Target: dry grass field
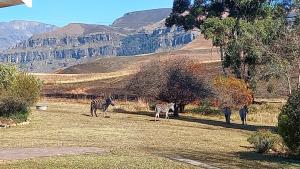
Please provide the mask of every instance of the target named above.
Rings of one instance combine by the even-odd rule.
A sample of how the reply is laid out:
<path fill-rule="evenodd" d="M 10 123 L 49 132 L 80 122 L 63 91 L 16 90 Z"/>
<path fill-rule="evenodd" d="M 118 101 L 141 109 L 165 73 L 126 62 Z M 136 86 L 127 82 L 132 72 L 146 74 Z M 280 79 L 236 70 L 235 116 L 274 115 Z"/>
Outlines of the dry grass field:
<path fill-rule="evenodd" d="M 172 158 L 180 157 L 197 161 L 207 165 L 202 168 L 214 167 L 221 168 L 300 168 L 299 162 L 269 155 L 262 155 L 255 153 L 247 141 L 248 136 L 255 130 L 265 128 L 272 129 L 274 125 L 264 125 L 256 122 L 252 122 L 247 126 L 242 126 L 238 120 L 234 120 L 232 125 L 227 125 L 218 117 L 213 116 L 209 117 L 192 114 L 184 114 L 178 119 L 172 119 L 168 120 L 162 119 L 158 122 L 154 122 L 153 112 L 149 111 L 145 104 L 141 104 L 126 102 L 118 102 L 115 107 L 109 109 L 110 118 L 96 117 L 93 118 L 89 116 L 89 106 L 88 102 L 65 102 L 62 100 L 47 100 L 46 102 L 49 106 L 48 111 L 41 111 L 33 110 L 30 124 L 25 126 L 19 126 L 0 130 L 0 149 L 11 148 L 38 147 L 97 147 L 105 149 L 107 153 L 102 154 L 71 155 L 52 157 L 47 157 L 16 161 L 0 161 L 0 168 L 95 168 L 171 168 L 195 168 L 197 167 L 187 163 L 177 161 Z"/>
<path fill-rule="evenodd" d="M 165 53 L 161 53 L 128 57 L 119 57 L 103 58 L 92 62 L 76 65 L 56 72 L 52 74 L 46 74 L 38 73 L 33 74 L 44 81 L 43 94 L 79 94 L 96 95 L 106 93 L 124 94 L 125 93 L 124 89 L 135 75 L 149 63 L 152 62 L 162 63 L 169 60 L 192 60 L 193 63 L 201 65 L 197 74 L 198 75 L 210 83 L 217 76 L 222 75 L 222 70 L 217 49 L 194 49 L 192 50 L 188 48 L 188 50 L 181 50 Z M 268 84 L 264 81 L 259 81 L 255 93 L 255 98 L 276 98 L 285 99 L 288 94 L 286 83 L 274 83 L 274 93 L 267 93 Z M 297 84 L 297 79 L 293 78 L 293 84 Z M 153 69 L 157 69 L 154 66 Z"/>
<path fill-rule="evenodd" d="M 203 74 L 206 70 L 213 76 L 219 73 L 221 69 L 219 65 L 219 57 L 216 49 L 199 49 L 195 50 L 181 50 L 172 52 L 143 55 L 131 57 L 116 57 L 99 59 L 95 61 L 74 66 L 59 71 L 53 74 L 48 74 L 36 73 L 34 75 L 40 78 L 44 83 L 43 93 L 50 94 L 56 93 L 63 94 L 65 93 L 70 94 L 99 94 L 103 92 L 122 93 L 124 88 L 135 74 L 144 68 L 144 66 L 151 62 L 155 62 L 159 63 L 176 59 L 191 60 L 195 63 L 202 63 L 206 65 L 203 70 Z M 215 64 L 211 67 L 209 64 Z"/>

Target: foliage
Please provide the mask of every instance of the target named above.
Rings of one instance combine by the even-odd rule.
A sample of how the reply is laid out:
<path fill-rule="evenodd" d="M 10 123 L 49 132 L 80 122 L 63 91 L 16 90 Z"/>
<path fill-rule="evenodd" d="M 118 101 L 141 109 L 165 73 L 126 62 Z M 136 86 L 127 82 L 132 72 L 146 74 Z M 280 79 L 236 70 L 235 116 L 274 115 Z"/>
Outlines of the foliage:
<path fill-rule="evenodd" d="M 191 112 L 195 113 L 199 113 L 203 115 L 213 116 L 218 115 L 224 115 L 220 112 L 219 108 L 213 106 L 209 100 L 205 99 L 202 101 L 201 101 L 199 105 L 198 106 L 198 107 L 191 109 Z"/>
<path fill-rule="evenodd" d="M 155 61 L 145 66 L 142 71 L 136 74 L 136 76 L 132 79 L 127 88 L 127 90 L 132 92 L 142 97 L 150 98 L 153 100 L 161 100 L 161 101 L 177 103 L 177 105 L 182 106 L 197 100 L 204 98 L 209 97 L 212 93 L 208 85 L 204 83 L 202 79 L 198 78 L 191 73 L 187 68 L 187 63 L 183 60 L 175 60 L 171 61 L 163 61 L 159 62 Z"/>
<path fill-rule="evenodd" d="M 292 88 L 291 79 L 292 73 L 295 73 L 295 67 L 297 64 L 298 70 L 298 76 L 300 71 L 300 27 L 295 25 L 292 29 L 285 29 L 279 39 L 278 39 L 269 45 L 264 50 L 265 56 L 262 62 L 264 63 L 262 67 L 261 76 L 258 78 L 271 84 L 272 80 L 276 80 L 281 79 L 281 80 L 285 86 L 287 83 L 289 94 L 291 94 L 293 89 Z M 300 81 L 300 75 L 298 77 L 298 84 Z M 299 83 L 298 86 L 299 88 Z"/>
<path fill-rule="evenodd" d="M 16 78 L 16 82 L 11 86 L 11 93 L 12 95 L 25 101 L 28 105 L 32 105 L 37 102 L 41 94 L 41 89 L 42 85 L 41 81 L 32 75 L 31 75 L 24 73 L 19 73 Z"/>
<path fill-rule="evenodd" d="M 21 121 L 26 120 L 29 113 L 29 107 L 33 105 L 39 98 L 41 90 L 42 84 L 38 79 L 31 75 L 24 73 L 18 71 L 14 66 L 6 65 L 0 65 L 0 92 L 1 90 L 0 97 L 0 116 L 2 116 L 16 119 Z"/>
<path fill-rule="evenodd" d="M 215 78 L 213 82 L 214 89 L 217 96 L 219 100 L 222 104 L 225 103 L 230 106 L 233 107 L 247 105 L 251 104 L 253 100 L 252 94 L 253 94 L 251 90 L 246 83 L 242 80 L 232 77 L 218 76 L 220 77 Z"/>
<path fill-rule="evenodd" d="M 27 103 L 22 99 L 20 99 L 16 97 L 4 97 L 6 98 L 1 98 L 0 105 L 0 116 L 10 118 L 18 122 L 26 121 L 28 116 L 30 112 L 30 110 Z"/>
<path fill-rule="evenodd" d="M 278 138 L 276 135 L 269 131 L 265 130 L 261 130 L 254 133 L 248 138 L 248 142 L 254 145 L 255 150 L 259 153 L 266 153 L 271 149 L 273 148 Z"/>
<path fill-rule="evenodd" d="M 2 64 L 0 64 L 0 89 L 3 90 L 8 90 L 9 87 L 16 81 L 17 71 L 15 67 L 10 66 Z"/>
<path fill-rule="evenodd" d="M 211 94 L 210 89 L 206 86 L 202 80 L 197 78 L 187 70 L 185 64 L 182 64 L 182 62 L 176 62 L 169 65 L 169 66 L 166 73 L 167 73 L 167 77 L 168 79 L 166 84 L 165 89 L 160 92 L 159 97 L 162 100 L 170 102 L 180 103 L 185 105 L 192 102 L 197 100 L 198 99 L 206 98 L 207 97 Z"/>
<path fill-rule="evenodd" d="M 231 68 L 236 77 L 242 79 L 251 84 L 251 88 L 255 88 L 255 84 L 256 66 L 260 61 L 263 56 L 263 49 L 260 47 L 267 45 L 280 36 L 282 29 L 285 25 L 285 18 L 289 13 L 289 12 L 295 5 L 294 1 L 289 0 L 285 1 L 275 1 L 263 0 L 259 1 L 255 0 L 235 0 L 231 1 L 227 0 L 223 1 L 199 0 L 195 0 L 188 6 L 189 3 L 183 3 L 179 0 L 174 2 L 172 12 L 166 21 L 166 26 L 171 26 L 173 25 L 182 26 L 187 30 L 198 28 L 207 39 L 211 39 L 214 45 L 220 47 L 220 53 L 223 66 L 223 71 L 226 76 L 226 68 Z"/>
<path fill-rule="evenodd" d="M 297 91 L 293 92 L 293 93 L 289 98 L 286 104 L 283 108 L 278 118 L 278 127 L 279 133 L 282 137 L 284 141 L 291 151 L 299 155 L 300 156 L 300 105 L 300 90 L 298 89 Z"/>

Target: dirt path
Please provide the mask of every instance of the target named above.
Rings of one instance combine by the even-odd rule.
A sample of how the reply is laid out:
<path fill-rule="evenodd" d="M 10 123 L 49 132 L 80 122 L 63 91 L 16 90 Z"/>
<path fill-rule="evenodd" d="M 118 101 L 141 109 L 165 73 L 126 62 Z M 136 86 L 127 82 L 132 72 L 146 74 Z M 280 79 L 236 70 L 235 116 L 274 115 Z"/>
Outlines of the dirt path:
<path fill-rule="evenodd" d="M 55 148 L 49 147 L 47 148 L 18 148 L 4 149 L 0 149 L 0 160 L 21 160 L 35 158 L 42 157 L 46 157 L 64 155 L 75 155 L 80 154 L 95 153 L 100 154 L 105 153 L 105 150 L 103 149 L 98 148 L 94 147 L 59 147 Z"/>

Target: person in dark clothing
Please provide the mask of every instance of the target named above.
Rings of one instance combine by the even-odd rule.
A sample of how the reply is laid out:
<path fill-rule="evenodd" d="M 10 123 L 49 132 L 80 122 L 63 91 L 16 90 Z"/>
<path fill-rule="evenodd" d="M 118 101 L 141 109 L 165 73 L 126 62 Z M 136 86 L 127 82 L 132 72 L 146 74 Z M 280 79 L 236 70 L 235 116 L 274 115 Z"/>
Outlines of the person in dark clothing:
<path fill-rule="evenodd" d="M 247 115 L 249 111 L 248 112 L 248 108 L 245 104 L 243 107 L 243 108 L 240 109 L 239 112 L 240 117 L 243 125 L 247 124 Z"/>
<path fill-rule="evenodd" d="M 230 123 L 231 109 L 227 106 L 226 105 L 223 109 L 223 112 L 225 116 L 226 123 L 229 124 L 230 124 Z"/>

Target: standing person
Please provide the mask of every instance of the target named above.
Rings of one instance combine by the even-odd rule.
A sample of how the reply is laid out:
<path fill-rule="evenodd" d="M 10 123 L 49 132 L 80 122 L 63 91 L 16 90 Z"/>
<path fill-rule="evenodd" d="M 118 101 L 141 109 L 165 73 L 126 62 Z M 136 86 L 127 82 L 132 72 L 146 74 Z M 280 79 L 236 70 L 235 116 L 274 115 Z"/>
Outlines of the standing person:
<path fill-rule="evenodd" d="M 226 104 L 224 108 L 223 107 L 223 112 L 225 116 L 226 123 L 229 124 L 230 124 L 230 122 L 231 110 Z"/>
<path fill-rule="evenodd" d="M 239 112 L 240 117 L 243 125 L 247 124 L 247 115 L 249 111 L 248 112 L 248 108 L 247 105 L 244 105 L 243 108 L 240 109 Z"/>

